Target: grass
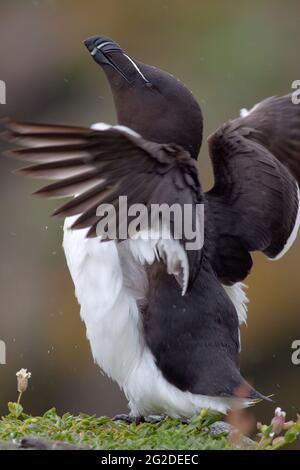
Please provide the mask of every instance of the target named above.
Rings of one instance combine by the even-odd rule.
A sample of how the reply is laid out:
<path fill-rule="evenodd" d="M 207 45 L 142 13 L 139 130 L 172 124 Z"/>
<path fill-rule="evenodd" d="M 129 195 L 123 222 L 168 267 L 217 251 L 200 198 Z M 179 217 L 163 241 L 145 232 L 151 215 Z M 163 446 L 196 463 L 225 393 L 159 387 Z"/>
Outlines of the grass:
<path fill-rule="evenodd" d="M 25 414 L 20 403 L 9 403 L 9 414 L 0 419 L 0 441 L 20 442 L 23 437 L 37 437 L 66 442 L 96 449 L 104 449 L 133 450 L 141 449 L 202 450 L 227 450 L 241 448 L 236 443 L 236 439 L 231 439 L 225 433 L 212 436 L 209 432 L 209 426 L 214 422 L 220 419 L 220 415 L 209 415 L 208 410 L 203 410 L 200 415 L 196 416 L 188 423 L 184 424 L 179 420 L 167 418 L 157 423 L 126 424 L 122 423 L 117 424 L 108 417 L 98 417 L 82 414 L 75 416 L 69 413 L 59 416 L 54 408 L 48 411 L 42 416 L 35 417 Z M 296 422 L 291 422 L 283 434 L 279 437 L 274 435 L 272 425 L 259 425 L 260 429 L 255 449 L 277 449 L 293 442 L 300 436 L 300 419 Z"/>
<path fill-rule="evenodd" d="M 117 424 L 108 417 L 98 417 L 81 414 L 77 416 L 67 413 L 62 416 L 58 416 L 55 409 L 51 409 L 42 416 L 38 417 L 29 416 L 22 412 L 18 417 L 12 412 L 0 420 L 0 440 L 5 441 L 19 442 L 24 436 L 41 437 L 86 446 L 96 449 L 117 449 L 121 450 L 152 449 L 187 449 L 202 450 L 209 449 L 224 450 L 233 448 L 224 434 L 216 437 L 210 437 L 207 428 L 211 423 L 220 417 L 200 416 L 195 417 L 187 424 L 183 424 L 178 420 L 167 418 L 158 423 L 127 424 L 123 423 Z M 10 404 L 11 409 L 14 404 Z"/>

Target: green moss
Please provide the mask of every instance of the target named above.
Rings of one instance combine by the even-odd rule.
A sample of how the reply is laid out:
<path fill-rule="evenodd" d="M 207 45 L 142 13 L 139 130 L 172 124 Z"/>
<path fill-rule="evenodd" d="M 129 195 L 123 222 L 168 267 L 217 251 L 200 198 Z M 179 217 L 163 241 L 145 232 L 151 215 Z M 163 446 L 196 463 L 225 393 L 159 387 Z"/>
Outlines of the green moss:
<path fill-rule="evenodd" d="M 76 416 L 67 413 L 62 416 L 58 416 L 55 409 L 51 409 L 40 417 L 32 417 L 23 413 L 17 417 L 11 413 L 0 420 L 0 440 L 18 442 L 22 437 L 29 436 L 40 437 L 67 442 L 79 445 L 89 446 L 94 449 L 148 449 L 192 449 L 196 450 L 217 449 L 223 450 L 232 448 L 224 434 L 213 437 L 209 436 L 207 426 L 221 416 L 209 417 L 194 417 L 189 424 L 183 424 L 178 420 L 167 418 L 158 423 L 124 424 L 117 424 L 109 418 L 90 416 L 83 414 Z"/>
<path fill-rule="evenodd" d="M 178 450 L 219 450 L 240 449 L 249 444 L 244 437 L 244 444 L 241 439 L 236 446 L 230 443 L 225 433 L 217 434 L 210 432 L 210 426 L 221 419 L 222 415 L 210 415 L 207 410 L 202 410 L 201 414 L 195 417 L 186 424 L 176 419 L 166 418 L 158 422 L 135 424 L 137 423 L 127 424 L 120 422 L 116 423 L 107 417 L 98 417 L 82 414 L 75 416 L 69 413 L 59 416 L 54 408 L 48 411 L 42 416 L 33 417 L 24 413 L 21 403 L 8 403 L 10 413 L 0 419 L 0 441 L 7 441 L 15 444 L 20 442 L 23 437 L 31 437 L 49 439 L 97 449 L 135 450 L 139 449 Z M 259 433 L 256 437 L 256 443 L 251 442 L 255 449 L 266 449 L 270 450 L 277 449 L 295 442 L 300 436 L 300 416 L 296 422 L 291 421 L 285 425 L 279 437 L 274 434 L 272 426 L 258 424 Z"/>

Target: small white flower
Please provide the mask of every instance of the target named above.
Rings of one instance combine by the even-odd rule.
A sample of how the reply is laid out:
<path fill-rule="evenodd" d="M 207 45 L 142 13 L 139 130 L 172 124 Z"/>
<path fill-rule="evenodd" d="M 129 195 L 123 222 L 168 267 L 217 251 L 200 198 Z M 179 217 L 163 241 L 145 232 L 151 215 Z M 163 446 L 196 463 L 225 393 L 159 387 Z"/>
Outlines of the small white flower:
<path fill-rule="evenodd" d="M 26 391 L 28 386 L 28 381 L 31 377 L 31 372 L 28 372 L 27 369 L 22 368 L 16 373 L 17 379 L 17 388 L 19 393 L 22 393 Z"/>
<path fill-rule="evenodd" d="M 22 368 L 22 369 L 19 370 L 16 374 L 17 377 L 20 378 L 28 379 L 31 378 L 31 372 L 28 372 L 27 369 Z"/>
<path fill-rule="evenodd" d="M 272 426 L 272 431 L 277 435 L 279 435 L 282 431 L 284 429 L 286 414 L 280 407 L 277 407 L 275 410 L 274 416 L 271 422 Z"/>
<path fill-rule="evenodd" d="M 281 417 L 284 418 L 286 417 L 286 412 L 282 411 L 283 410 L 279 407 L 278 406 L 275 410 L 275 416 Z"/>

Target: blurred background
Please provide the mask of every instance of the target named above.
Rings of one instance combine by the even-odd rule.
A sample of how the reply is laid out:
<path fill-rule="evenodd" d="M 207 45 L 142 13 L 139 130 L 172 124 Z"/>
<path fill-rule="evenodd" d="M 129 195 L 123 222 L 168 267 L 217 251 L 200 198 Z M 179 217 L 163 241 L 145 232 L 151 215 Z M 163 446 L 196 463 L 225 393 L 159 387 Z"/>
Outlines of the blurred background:
<path fill-rule="evenodd" d="M 297 0 L 288 2 L 276 1 L 153 0 L 149 2 L 112 0 L 108 2 L 100 0 L 32 0 L 0 0 L 0 78 L 7 84 L 7 105 L 0 105 L 0 117 L 6 116 L 33 121 L 88 125 L 96 121 L 115 122 L 113 103 L 104 75 L 92 60 L 82 43 L 85 38 L 95 34 L 110 36 L 132 57 L 167 70 L 186 83 L 201 104 L 205 120 L 203 148 L 198 162 L 204 188 L 209 189 L 213 181 L 205 138 L 226 120 L 237 115 L 242 107 L 248 108 L 265 97 L 289 92 L 293 81 L 300 78 L 299 61 L 300 31 L 299 25 L 300 5 Z M 30 194 L 37 188 L 36 183 L 13 175 L 12 170 L 19 164 L 0 158 L 1 210 L 0 250 L 0 339 L 7 343 L 7 365 L 0 365 L 0 413 L 6 413 L 7 401 L 16 399 L 16 371 L 25 366 L 32 372 L 30 387 L 22 400 L 27 413 L 41 413 L 54 405 L 61 414 L 66 411 L 113 415 L 127 410 L 126 401 L 116 385 L 108 380 L 94 364 L 85 335 L 85 328 L 79 317 L 79 308 L 73 294 L 74 289 L 66 266 L 63 251 L 61 221 L 49 217 L 57 202 L 33 199 Z M 300 367 L 291 363 L 291 343 L 300 337 L 300 298 L 299 279 L 300 239 L 282 260 L 272 263 L 259 254 L 254 256 L 254 269 L 247 281 L 250 300 L 248 326 L 242 328 L 242 372 L 263 394 L 273 394 L 277 404 L 287 411 L 290 418 L 300 411 Z M 253 411 L 258 419 L 269 421 L 275 407 L 267 403 L 258 405 Z"/>

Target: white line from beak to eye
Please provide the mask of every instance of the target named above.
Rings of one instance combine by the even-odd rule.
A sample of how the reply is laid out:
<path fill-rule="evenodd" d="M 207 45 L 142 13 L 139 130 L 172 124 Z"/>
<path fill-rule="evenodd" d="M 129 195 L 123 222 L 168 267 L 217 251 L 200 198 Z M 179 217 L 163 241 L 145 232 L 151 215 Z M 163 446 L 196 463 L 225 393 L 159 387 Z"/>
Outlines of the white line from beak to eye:
<path fill-rule="evenodd" d="M 95 47 L 94 48 L 91 53 L 92 57 L 93 56 L 97 53 L 97 50 L 101 50 L 105 45 L 110 44 L 112 43 L 110 42 L 105 42 Z"/>
<path fill-rule="evenodd" d="M 145 82 L 147 83 L 149 82 L 140 70 L 136 64 L 129 56 L 124 53 L 123 54 L 132 64 L 136 70 Z M 97 52 L 97 50 L 101 50 L 105 45 L 111 44 L 111 42 L 105 42 L 97 46 L 92 50 L 91 55 L 94 56 Z"/>
<path fill-rule="evenodd" d="M 101 49 L 106 45 L 109 44 L 113 44 L 110 42 L 105 42 L 101 44 L 95 47 L 100 50 Z"/>
<path fill-rule="evenodd" d="M 133 60 L 128 56 L 124 53 L 122 54 L 129 60 L 140 75 L 143 79 L 144 81 L 148 83 L 149 82 L 140 70 Z"/>

